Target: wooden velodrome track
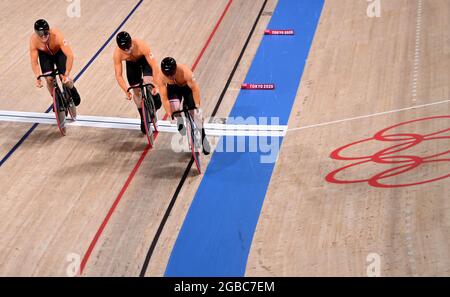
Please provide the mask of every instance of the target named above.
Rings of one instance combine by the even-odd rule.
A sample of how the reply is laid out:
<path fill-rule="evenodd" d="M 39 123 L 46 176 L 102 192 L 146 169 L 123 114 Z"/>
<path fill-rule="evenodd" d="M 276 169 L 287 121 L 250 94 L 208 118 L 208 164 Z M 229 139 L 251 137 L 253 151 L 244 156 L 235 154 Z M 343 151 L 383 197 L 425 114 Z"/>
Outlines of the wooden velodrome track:
<path fill-rule="evenodd" d="M 367 276 L 368 254 L 380 256 L 381 275 L 407 276 L 450 275 L 450 222 L 449 141 L 450 53 L 449 24 L 450 3 L 446 0 L 411 0 L 381 1 L 381 18 L 369 18 L 366 14 L 368 2 L 356 0 L 326 0 L 289 123 L 289 131 L 283 142 L 254 236 L 246 271 L 247 276 Z M 179 231 L 202 177 L 191 170 L 162 229 L 158 230 L 190 159 L 187 154 L 175 154 L 170 147 L 171 135 L 158 134 L 155 148 L 147 152 L 145 139 L 136 131 L 70 127 L 67 137 L 61 137 L 56 127 L 39 125 L 0 167 L 0 276 L 65 276 L 75 255 L 79 254 L 84 276 L 139 276 L 152 241 L 155 245 L 145 276 L 162 276 Z M 112 62 L 113 42 L 103 45 L 139 1 L 82 1 L 81 18 L 69 18 L 66 14 L 67 2 L 58 0 L 41 1 L 37 7 L 24 0 L 11 3 L 3 1 L 0 5 L 2 45 L 0 49 L 0 110 L 44 112 L 51 103 L 47 91 L 35 89 L 28 54 L 28 40 L 35 19 L 44 18 L 64 32 L 75 53 L 74 76 L 82 72 L 76 84 L 82 96 L 79 114 L 133 118 L 138 116 L 133 104 L 125 100 L 115 81 Z M 144 1 L 130 16 L 122 28 L 150 44 L 157 59 L 172 55 L 185 64 L 193 66 L 203 94 L 204 113 L 211 116 L 264 1 L 233 0 L 228 8 L 228 0 L 173 0 L 169 1 Z M 257 25 L 255 32 L 218 110 L 217 116 L 226 118 L 238 93 L 277 1 L 269 0 Z M 0 122 L 0 157 L 7 156 L 32 125 Z M 331 175 L 333 171 L 358 162 L 362 162 Z M 398 168 L 412 160 L 418 165 Z M 330 157 L 331 152 L 348 145 L 345 149 Z M 405 142 L 418 142 L 415 146 L 405 147 Z M 404 150 L 385 150 L 396 145 Z M 398 126 L 376 135 L 380 130 Z M 205 167 L 210 157 L 202 159 Z"/>

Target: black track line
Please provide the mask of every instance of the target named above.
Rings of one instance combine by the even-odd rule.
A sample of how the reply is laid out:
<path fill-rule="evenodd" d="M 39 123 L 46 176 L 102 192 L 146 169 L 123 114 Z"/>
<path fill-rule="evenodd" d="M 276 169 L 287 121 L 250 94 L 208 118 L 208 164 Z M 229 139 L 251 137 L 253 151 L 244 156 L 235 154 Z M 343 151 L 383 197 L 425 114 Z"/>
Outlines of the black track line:
<path fill-rule="evenodd" d="M 163 217 L 157 231 L 151 244 L 148 251 L 140 273 L 140 277 L 144 277 L 148 268 L 150 261 L 155 249 L 162 232 L 171 212 L 181 190 L 185 182 L 191 168 L 194 162 L 194 158 L 191 158 L 182 176 L 173 196 Z M 261 17 L 264 10 L 267 4 L 268 0 L 265 0 L 263 4 L 252 28 L 250 31 L 246 41 L 236 62 L 233 69 L 230 74 L 228 79 L 221 94 L 211 115 L 211 118 L 215 116 L 231 83 L 231 81 L 235 74 L 240 64 L 244 54 L 252 37 Z"/>

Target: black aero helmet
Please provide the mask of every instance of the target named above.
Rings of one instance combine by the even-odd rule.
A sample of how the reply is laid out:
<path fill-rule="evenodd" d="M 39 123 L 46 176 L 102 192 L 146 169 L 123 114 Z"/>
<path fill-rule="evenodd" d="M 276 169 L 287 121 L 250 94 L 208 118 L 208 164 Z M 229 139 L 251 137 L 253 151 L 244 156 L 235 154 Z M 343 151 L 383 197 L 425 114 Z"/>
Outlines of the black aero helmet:
<path fill-rule="evenodd" d="M 177 65 L 177 64 L 174 58 L 170 57 L 167 57 L 163 59 L 161 63 L 161 69 L 164 75 L 168 76 L 172 76 L 176 73 Z"/>
<path fill-rule="evenodd" d="M 127 50 L 131 47 L 132 43 L 132 39 L 129 33 L 123 31 L 119 33 L 118 34 L 116 38 L 116 39 L 118 47 L 123 50 Z"/>
<path fill-rule="evenodd" d="M 43 19 L 40 19 L 35 22 L 34 27 L 35 32 L 40 36 L 48 35 L 48 33 L 50 29 L 49 25 L 47 21 Z"/>

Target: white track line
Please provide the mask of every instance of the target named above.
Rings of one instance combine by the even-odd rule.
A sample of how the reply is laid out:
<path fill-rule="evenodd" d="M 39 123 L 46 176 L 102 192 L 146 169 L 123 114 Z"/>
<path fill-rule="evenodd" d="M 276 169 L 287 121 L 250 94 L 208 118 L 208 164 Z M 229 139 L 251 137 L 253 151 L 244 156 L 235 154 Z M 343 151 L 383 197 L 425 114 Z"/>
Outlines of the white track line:
<path fill-rule="evenodd" d="M 242 136 L 275 137 L 284 137 L 287 130 L 287 126 L 273 125 L 243 125 L 221 124 L 208 124 L 204 124 L 206 135 L 211 136 Z M 140 130 L 140 119 L 119 118 L 107 117 L 85 116 L 78 115 L 76 121 L 68 119 L 67 126 L 78 126 L 100 128 L 124 129 L 135 130 Z M 33 123 L 56 125 L 56 121 L 54 113 L 40 113 L 30 112 L 4 111 L 0 110 L 0 121 L 10 122 Z M 159 132 L 176 133 L 178 132 L 176 124 L 169 121 L 164 121 L 160 120 L 157 125 Z"/>
<path fill-rule="evenodd" d="M 412 91 L 412 95 L 413 105 L 417 101 L 417 97 L 419 81 L 420 69 L 420 58 L 421 38 L 422 20 L 422 16 L 423 0 L 418 0 L 417 14 L 416 27 L 415 50 L 414 55 L 413 76 Z"/>
<path fill-rule="evenodd" d="M 423 4 L 423 0 L 418 0 L 417 10 L 416 29 L 416 38 L 414 58 L 414 68 L 413 77 L 412 92 L 413 104 L 415 104 L 417 100 L 417 96 L 420 76 L 420 58 L 421 36 L 422 20 Z M 414 239 L 413 236 L 414 234 L 412 229 L 413 221 L 413 211 L 411 202 L 410 197 L 407 197 L 405 208 L 405 220 L 404 218 L 405 226 L 405 239 L 407 250 L 407 255 L 408 261 L 410 265 L 411 271 L 413 276 L 417 277 L 417 266 L 416 259 L 413 248 Z"/>
<path fill-rule="evenodd" d="M 417 109 L 441 104 L 448 103 L 450 102 L 450 100 L 444 100 L 442 101 L 434 102 L 432 103 L 415 106 L 410 107 L 406 108 L 398 109 L 384 112 L 367 115 L 350 118 L 334 121 L 328 122 L 312 125 L 296 128 L 288 129 L 287 132 L 299 131 L 301 130 L 318 127 L 323 126 L 340 123 L 354 120 L 363 119 L 367 118 L 399 112 L 404 111 Z"/>

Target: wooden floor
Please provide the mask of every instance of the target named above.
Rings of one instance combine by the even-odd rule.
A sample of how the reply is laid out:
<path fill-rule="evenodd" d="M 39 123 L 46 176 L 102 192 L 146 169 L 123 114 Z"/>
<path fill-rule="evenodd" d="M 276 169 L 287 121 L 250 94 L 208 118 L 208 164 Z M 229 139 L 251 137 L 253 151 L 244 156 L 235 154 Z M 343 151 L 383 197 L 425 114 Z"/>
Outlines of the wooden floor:
<path fill-rule="evenodd" d="M 450 275 L 450 183 L 448 178 L 415 186 L 397 187 L 402 184 L 424 181 L 449 174 L 448 154 L 405 173 L 390 177 L 382 176 L 376 181 L 394 186 L 385 189 L 366 182 L 347 184 L 329 183 L 325 178 L 333 171 L 356 162 L 330 159 L 330 154 L 340 147 L 373 137 L 380 130 L 413 120 L 444 116 L 399 126 L 385 134 L 405 133 L 426 136 L 449 128 L 450 103 L 424 106 L 450 98 L 450 42 L 448 38 L 450 3 L 446 0 L 410 0 L 382 1 L 381 18 L 367 18 L 367 2 L 356 0 L 327 0 L 302 80 L 278 161 L 276 165 L 258 224 L 247 266 L 247 276 L 367 275 L 367 256 L 374 253 L 380 255 L 381 275 Z M 83 258 L 104 220 L 145 149 L 146 141 L 139 132 L 133 131 L 70 127 L 67 137 L 61 137 L 56 127 L 39 125 L 0 169 L 0 276 L 65 276 L 75 255 Z M 0 16 L 6 25 L 0 28 L 5 43 L 0 48 L 0 110 L 44 112 L 51 103 L 47 91 L 35 89 L 28 54 L 28 40 L 35 19 L 43 17 L 64 32 L 75 53 L 74 75 L 78 74 L 132 10 L 138 1 L 104 0 L 82 1 L 81 18 L 67 18 L 65 1 L 53 0 L 41 1 L 39 6 L 32 6 L 29 1 L 19 0 L 12 4 L 0 2 Z M 161 221 L 190 159 L 189 154 L 176 154 L 170 149 L 171 135 L 159 134 L 155 149 L 148 152 L 95 245 L 83 271 L 84 276 L 138 276 Z M 144 1 L 122 28 L 148 42 L 158 60 L 170 54 L 189 66 L 194 64 L 227 5 L 227 0 Z M 264 1 L 234 0 L 198 65 L 195 72 L 202 90 L 204 114 L 211 115 Z M 114 40 L 104 48 L 75 84 L 83 97 L 79 114 L 138 118 L 135 106 L 125 99 L 115 81 L 112 62 Z M 191 170 L 158 241 L 145 276 L 162 276 L 179 230 L 202 177 Z M 259 22 L 255 33 L 218 111 L 218 116 L 227 117 L 271 16 L 266 12 Z M 32 125 L 0 122 L 0 157 L 5 156 L 29 129 Z M 439 138 L 423 141 L 418 145 L 402 152 L 401 156 L 431 156 L 449 151 L 448 131 Z M 344 180 L 369 179 L 395 165 L 372 162 L 352 167 L 337 174 L 336 178 Z M 346 156 L 367 156 L 394 145 L 387 140 L 372 139 L 342 152 Z M 277 0 L 269 0 L 265 12 L 274 10 Z M 424 5 L 418 18 L 418 3 Z M 173 11 L 173 15 L 161 14 L 160 11 Z M 343 122 L 317 125 L 339 120 Z"/>
<path fill-rule="evenodd" d="M 418 186 L 386 188 L 371 186 L 366 182 L 347 184 L 328 183 L 325 178 L 330 172 L 359 161 L 333 160 L 329 157 L 332 151 L 346 145 L 370 138 L 383 129 L 408 121 L 437 116 L 447 116 L 447 118 L 422 121 L 402 126 L 388 131 L 385 135 L 393 135 L 398 132 L 425 135 L 448 129 L 446 133 L 438 134 L 445 139 L 425 141 L 396 155 L 424 157 L 446 152 L 440 159 L 448 158 L 446 162 L 430 162 L 408 172 L 388 178 L 381 178 L 378 182 L 392 186 L 423 181 L 449 174 L 449 151 L 450 102 L 442 104 L 318 126 L 314 125 L 448 100 L 450 96 L 450 41 L 448 37 L 450 2 L 443 0 L 423 1 L 422 24 L 420 30 L 417 96 L 413 96 L 418 0 L 383 1 L 381 18 L 367 18 L 365 1 L 342 0 L 326 2 L 289 124 L 290 131 L 284 140 L 259 221 L 247 267 L 247 276 L 366 276 L 368 266 L 373 262 L 372 253 L 379 254 L 381 276 L 414 276 L 450 275 L 450 183 L 448 178 Z M 335 176 L 341 180 L 369 179 L 386 170 L 400 166 L 370 162 L 343 171 Z M 372 140 L 342 150 L 342 156 L 349 157 L 369 156 L 400 143 Z M 294 129 L 311 126 L 305 129 Z"/>

